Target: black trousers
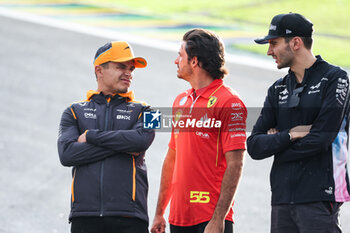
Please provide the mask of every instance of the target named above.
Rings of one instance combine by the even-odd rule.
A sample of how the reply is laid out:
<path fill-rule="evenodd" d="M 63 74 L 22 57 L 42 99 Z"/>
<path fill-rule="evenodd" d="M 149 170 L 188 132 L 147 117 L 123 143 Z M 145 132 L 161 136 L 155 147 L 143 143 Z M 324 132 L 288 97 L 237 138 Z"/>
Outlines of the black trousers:
<path fill-rule="evenodd" d="M 313 203 L 297 204 L 275 205 L 272 206 L 271 219 L 271 233 L 342 233 L 339 221 L 339 215 L 340 207 L 343 203 L 331 202 L 315 202 Z"/>
<path fill-rule="evenodd" d="M 209 222 L 204 222 L 197 225 L 185 227 L 172 225 L 170 223 L 170 232 L 173 233 L 203 233 L 208 223 Z M 225 226 L 224 233 L 233 233 L 233 222 L 225 220 Z"/>
<path fill-rule="evenodd" d="M 148 233 L 148 224 L 147 222 L 137 218 L 121 217 L 78 217 L 71 220 L 71 233 Z"/>

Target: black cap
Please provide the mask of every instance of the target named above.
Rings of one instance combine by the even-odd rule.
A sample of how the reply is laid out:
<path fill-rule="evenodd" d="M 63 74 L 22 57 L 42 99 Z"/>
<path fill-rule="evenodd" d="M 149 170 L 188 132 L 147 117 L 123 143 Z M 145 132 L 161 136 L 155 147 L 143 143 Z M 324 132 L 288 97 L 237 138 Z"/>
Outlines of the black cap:
<path fill-rule="evenodd" d="M 290 13 L 288 14 L 280 14 L 275 16 L 272 20 L 270 26 L 268 35 L 262 38 L 256 39 L 254 41 L 259 44 L 263 44 L 268 43 L 268 40 L 280 37 L 293 37 L 297 36 L 304 37 L 311 37 L 313 30 L 313 26 L 312 22 L 307 19 L 303 16 L 299 14 L 295 13 Z"/>

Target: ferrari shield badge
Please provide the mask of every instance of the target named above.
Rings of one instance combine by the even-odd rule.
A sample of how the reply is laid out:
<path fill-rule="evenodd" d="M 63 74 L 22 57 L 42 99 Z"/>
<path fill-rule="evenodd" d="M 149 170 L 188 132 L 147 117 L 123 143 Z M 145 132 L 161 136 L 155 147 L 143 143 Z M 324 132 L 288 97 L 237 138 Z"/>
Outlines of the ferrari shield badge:
<path fill-rule="evenodd" d="M 213 96 L 211 97 L 210 97 L 207 104 L 207 108 L 209 108 L 213 106 L 216 102 L 217 101 L 217 97 Z"/>

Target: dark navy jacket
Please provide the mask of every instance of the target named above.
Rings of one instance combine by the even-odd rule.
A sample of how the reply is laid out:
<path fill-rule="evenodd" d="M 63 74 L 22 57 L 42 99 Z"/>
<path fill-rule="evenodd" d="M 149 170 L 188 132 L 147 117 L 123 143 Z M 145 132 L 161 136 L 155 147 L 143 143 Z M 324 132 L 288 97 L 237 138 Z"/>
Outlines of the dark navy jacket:
<path fill-rule="evenodd" d="M 342 202 L 350 200 L 349 179 L 347 169 L 349 129 L 348 111 L 349 103 L 348 95 L 349 85 L 349 80 L 346 72 L 338 67 L 332 66 L 317 56 L 317 60 L 310 68 L 305 70 L 303 82 L 299 85 L 304 87 L 303 91 L 299 94 L 300 100 L 298 107 L 291 107 L 290 102 L 293 91 L 297 86 L 295 74 L 291 71 L 283 78 L 275 82 L 269 89 L 263 108 L 250 136 L 247 140 L 248 152 L 253 159 L 263 159 L 275 155 L 270 177 L 272 196 L 272 204 L 301 203 L 320 201 L 335 201 Z M 311 125 L 312 127 L 309 134 L 301 139 L 291 142 L 288 133 L 291 128 L 300 125 Z M 277 128 L 279 132 L 273 135 L 266 134 L 270 128 Z"/>
<path fill-rule="evenodd" d="M 58 150 L 61 163 L 65 166 L 73 166 L 72 197 L 70 218 L 85 216 L 122 216 L 139 218 L 148 222 L 147 203 L 148 183 L 144 158 L 146 149 L 151 145 L 155 134 L 153 130 L 143 129 L 143 112 L 150 111 L 148 107 L 139 102 L 134 102 L 132 94 L 116 95 L 112 97 L 105 96 L 101 93 L 90 91 L 86 101 L 73 104 L 64 111 L 60 125 L 58 143 Z M 87 143 L 78 143 L 77 138 L 86 131 Z M 138 156 L 131 155 L 126 152 L 143 152 Z"/>

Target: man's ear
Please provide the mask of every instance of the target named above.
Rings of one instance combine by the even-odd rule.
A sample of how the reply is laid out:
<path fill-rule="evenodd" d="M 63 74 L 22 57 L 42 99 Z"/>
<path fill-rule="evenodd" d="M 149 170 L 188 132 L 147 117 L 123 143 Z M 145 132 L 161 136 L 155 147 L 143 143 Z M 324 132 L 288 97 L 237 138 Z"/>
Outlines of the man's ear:
<path fill-rule="evenodd" d="M 197 66 L 198 65 L 198 61 L 197 56 L 195 56 L 191 59 L 190 63 L 192 67 L 193 68 Z"/>
<path fill-rule="evenodd" d="M 96 65 L 98 66 L 95 66 L 95 73 L 96 75 L 101 74 L 102 70 L 102 67 L 100 65 Z"/>
<path fill-rule="evenodd" d="M 290 45 L 292 49 L 293 50 L 295 51 L 300 49 L 302 47 L 303 43 L 302 39 L 299 37 L 295 37 L 290 41 Z"/>

